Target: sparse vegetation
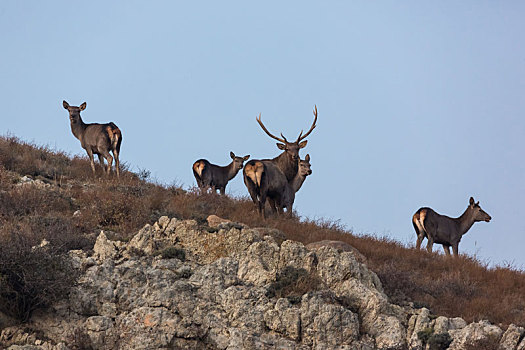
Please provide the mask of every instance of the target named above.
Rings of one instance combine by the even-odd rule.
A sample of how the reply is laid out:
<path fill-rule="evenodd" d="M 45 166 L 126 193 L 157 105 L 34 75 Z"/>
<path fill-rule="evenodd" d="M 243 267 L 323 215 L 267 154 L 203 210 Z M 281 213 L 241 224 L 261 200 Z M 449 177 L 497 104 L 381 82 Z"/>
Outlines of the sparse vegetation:
<path fill-rule="evenodd" d="M 257 215 L 253 203 L 245 197 L 233 198 L 211 194 L 200 194 L 194 190 L 185 191 L 176 186 L 165 186 L 147 181 L 149 173 L 144 169 L 138 176 L 122 165 L 120 180 L 113 177 L 105 177 L 101 169 L 97 169 L 98 178 L 93 178 L 87 158 L 71 157 L 66 154 L 23 142 L 13 137 L 0 137 L 0 224 L 2 277 L 20 270 L 37 269 L 38 258 L 48 262 L 46 279 L 37 280 L 45 287 L 54 285 L 53 278 L 57 279 L 67 272 L 50 268 L 70 249 L 92 249 L 98 229 L 116 232 L 114 239 L 127 240 L 145 224 L 152 223 L 163 215 L 185 219 L 195 219 L 205 226 L 207 216 L 213 214 L 237 222 L 242 222 L 252 227 L 266 227 L 279 229 L 289 238 L 306 244 L 326 239 L 344 241 L 358 249 L 367 259 L 368 266 L 378 274 L 392 302 L 402 304 L 411 301 L 417 305 L 429 307 L 433 313 L 450 317 L 463 317 L 467 322 L 488 319 L 494 323 L 525 325 L 525 273 L 511 267 L 490 267 L 472 257 L 461 256 L 457 259 L 447 259 L 436 253 L 431 254 L 406 247 L 390 239 L 355 235 L 337 222 L 317 220 L 299 221 L 297 217 L 287 218 L 270 218 L 264 221 Z M 8 264 L 9 249 L 16 250 L 22 237 L 25 256 L 21 255 L 18 261 L 19 266 Z M 45 187 L 18 184 L 20 176 L 29 175 L 52 185 Z M 53 248 L 35 253 L 29 248 L 39 244 L 45 237 Z M 50 302 L 49 288 L 42 288 L 44 298 L 32 305 L 38 307 Z M 66 284 L 73 285 L 73 280 L 67 279 L 55 287 L 64 292 Z M 284 291 L 282 296 L 292 296 L 298 294 Z M 9 310 L 9 305 L 3 303 L 0 310 Z M 27 312 L 20 312 L 19 317 L 27 317 Z M 298 283 L 291 290 L 301 290 Z"/>
<path fill-rule="evenodd" d="M 449 345 L 451 344 L 452 340 L 451 336 L 447 333 L 434 333 L 434 328 L 427 328 L 417 333 L 418 338 L 422 341 L 424 345 L 428 345 L 428 350 L 443 350 L 448 349 Z"/>
<path fill-rule="evenodd" d="M 48 306 L 55 302 L 67 297 L 70 289 L 74 284 L 76 279 L 76 273 L 66 256 L 66 254 L 55 247 L 49 245 L 42 247 L 31 247 L 30 240 L 19 232 L 13 231 L 9 236 L 3 235 L 2 239 L 3 243 L 0 247 L 0 310 L 5 314 L 21 321 L 26 321 L 36 309 Z"/>
<path fill-rule="evenodd" d="M 299 303 L 302 295 L 308 292 L 318 290 L 321 286 L 321 282 L 318 276 L 314 273 L 310 273 L 304 269 L 300 269 L 291 267 L 285 267 L 278 275 L 273 283 L 271 283 L 268 289 L 267 294 L 268 297 L 286 298 L 293 304 Z"/>
<path fill-rule="evenodd" d="M 186 256 L 184 250 L 180 248 L 178 248 L 174 246 L 170 246 L 160 251 L 160 256 L 164 259 L 171 259 L 176 258 L 182 261 L 184 261 Z"/>

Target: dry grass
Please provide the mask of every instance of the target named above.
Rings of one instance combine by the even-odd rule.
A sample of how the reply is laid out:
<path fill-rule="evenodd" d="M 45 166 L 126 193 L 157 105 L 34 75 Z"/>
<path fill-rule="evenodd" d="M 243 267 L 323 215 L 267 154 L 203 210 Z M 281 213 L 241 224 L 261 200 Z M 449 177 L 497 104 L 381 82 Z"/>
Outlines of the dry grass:
<path fill-rule="evenodd" d="M 29 244 L 35 245 L 45 238 L 64 251 L 71 249 L 91 249 L 98 230 L 105 229 L 119 239 L 128 239 L 146 223 L 152 223 L 162 215 L 194 220 L 203 223 L 208 215 L 213 214 L 254 227 L 261 226 L 279 229 L 289 238 L 306 244 L 327 239 L 344 241 L 355 247 L 367 258 L 369 267 L 378 274 L 391 301 L 400 304 L 412 301 L 417 305 L 429 307 L 435 314 L 464 318 L 468 322 L 486 318 L 495 323 L 525 325 L 525 273 L 512 268 L 504 267 L 491 268 L 471 257 L 462 256 L 458 259 L 448 259 L 436 253 L 432 254 L 408 248 L 393 240 L 354 235 L 336 222 L 318 221 L 300 221 L 296 218 L 270 218 L 264 221 L 257 216 L 253 203 L 245 198 L 222 197 L 214 194 L 201 195 L 193 190 L 185 191 L 175 186 L 164 186 L 147 181 L 147 171 L 136 175 L 124 167 L 120 180 L 100 174 L 93 179 L 88 161 L 83 158 L 72 158 L 65 154 L 22 142 L 14 137 L 0 137 L 0 232 L 4 245 L 10 244 L 10 237 L 23 236 Z M 17 186 L 18 177 L 30 174 L 54 185 L 44 189 L 27 186 Z M 78 216 L 72 216 L 77 209 L 82 213 Z"/>

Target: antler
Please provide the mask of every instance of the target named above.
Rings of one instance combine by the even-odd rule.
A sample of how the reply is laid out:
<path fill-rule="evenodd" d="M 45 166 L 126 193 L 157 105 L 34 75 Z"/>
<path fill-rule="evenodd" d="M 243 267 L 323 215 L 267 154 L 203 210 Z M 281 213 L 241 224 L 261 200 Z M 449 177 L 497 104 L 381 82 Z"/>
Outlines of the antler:
<path fill-rule="evenodd" d="M 264 125 L 261 120 L 261 114 L 259 114 L 259 116 L 255 118 L 259 124 L 264 131 L 265 131 L 267 135 L 274 139 L 284 143 L 289 143 L 285 140 L 287 139 L 281 134 L 282 138 L 277 137 L 273 135 L 268 131 Z"/>
<path fill-rule="evenodd" d="M 316 126 L 317 116 L 317 108 L 315 104 L 314 109 L 314 111 L 313 112 L 315 117 L 311 127 L 310 128 L 308 132 L 304 135 L 302 135 L 303 131 L 299 134 L 297 141 L 296 141 L 297 143 L 304 139 L 313 131 Z"/>

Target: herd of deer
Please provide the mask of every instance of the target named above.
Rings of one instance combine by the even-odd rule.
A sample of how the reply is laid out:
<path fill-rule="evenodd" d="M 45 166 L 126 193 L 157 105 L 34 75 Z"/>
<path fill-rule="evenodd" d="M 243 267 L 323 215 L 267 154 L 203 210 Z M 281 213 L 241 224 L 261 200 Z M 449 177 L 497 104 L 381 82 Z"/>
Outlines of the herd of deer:
<path fill-rule="evenodd" d="M 267 135 L 278 141 L 277 146 L 283 152 L 273 159 L 253 159 L 247 162 L 243 171 L 244 182 L 259 214 L 265 218 L 265 207 L 267 199 L 272 212 L 280 214 L 285 210 L 291 215 L 296 192 L 300 189 L 307 176 L 312 174 L 309 154 L 301 161 L 298 151 L 307 145 L 307 138 L 317 125 L 317 107 L 314 107 L 314 121 L 306 134 L 300 133 L 296 141 L 290 142 L 282 135 L 278 137 L 270 133 L 262 122 L 260 113 L 256 120 Z M 458 256 L 458 245 L 462 237 L 476 221 L 491 221 L 491 216 L 481 209 L 480 205 L 471 197 L 467 208 L 461 216 L 454 218 L 439 214 L 430 208 L 421 208 L 412 216 L 412 222 L 417 235 L 416 249 L 420 249 L 423 239 L 427 238 L 427 249 L 430 253 L 434 243 L 441 244 L 447 256 L 450 255 L 450 247 L 452 247 L 454 256 Z M 72 133 L 79 141 L 89 156 L 91 169 L 95 175 L 94 154 L 98 156 L 100 164 L 104 169 L 104 157 L 107 163 L 105 171 L 109 176 L 114 158 L 117 177 L 119 174 L 119 157 L 122 135 L 120 129 L 112 122 L 104 124 L 93 123 L 85 124 L 79 114 L 87 107 L 86 101 L 78 107 L 69 105 L 65 100 L 62 106 L 68 110 Z M 219 190 L 224 196 L 227 183 L 236 176 L 250 156 L 239 157 L 230 151 L 232 162 L 226 166 L 218 166 L 205 159 L 197 160 L 192 167 L 198 186 L 202 192 Z"/>

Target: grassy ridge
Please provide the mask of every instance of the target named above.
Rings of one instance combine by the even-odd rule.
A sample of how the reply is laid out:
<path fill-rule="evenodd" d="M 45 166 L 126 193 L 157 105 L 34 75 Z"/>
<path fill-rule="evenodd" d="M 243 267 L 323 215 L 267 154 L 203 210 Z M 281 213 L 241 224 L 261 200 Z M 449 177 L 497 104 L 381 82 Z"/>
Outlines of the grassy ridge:
<path fill-rule="evenodd" d="M 147 173 L 135 174 L 124 167 L 120 181 L 102 176 L 101 169 L 97 178 L 92 178 L 88 160 L 23 142 L 13 137 L 0 137 L 0 234 L 3 244 L 0 253 L 0 277 L 7 274 L 1 270 L 7 266 L 2 252 L 7 253 L 37 245 L 44 237 L 59 250 L 56 254 L 72 249 L 91 249 L 98 229 L 103 229 L 116 239 L 127 239 L 145 224 L 154 222 L 161 215 L 203 221 L 208 215 L 213 214 L 254 227 L 265 226 L 279 229 L 289 238 L 306 244 L 325 239 L 345 241 L 355 247 L 366 256 L 370 268 L 378 274 L 392 302 L 401 304 L 410 301 L 417 305 L 429 307 L 435 314 L 463 318 L 469 322 L 487 318 L 494 323 L 525 325 L 525 273 L 509 267 L 490 268 L 474 258 L 462 255 L 459 259 L 447 259 L 436 253 L 431 254 L 406 247 L 392 240 L 355 235 L 336 223 L 320 221 L 300 221 L 296 218 L 273 218 L 263 221 L 257 216 L 252 203 L 245 198 L 231 198 L 209 194 L 203 195 L 174 186 L 164 186 L 147 181 Z M 47 187 L 18 186 L 19 177 L 28 174 L 51 185 Z M 0 299 L 4 298 L 0 289 Z"/>

